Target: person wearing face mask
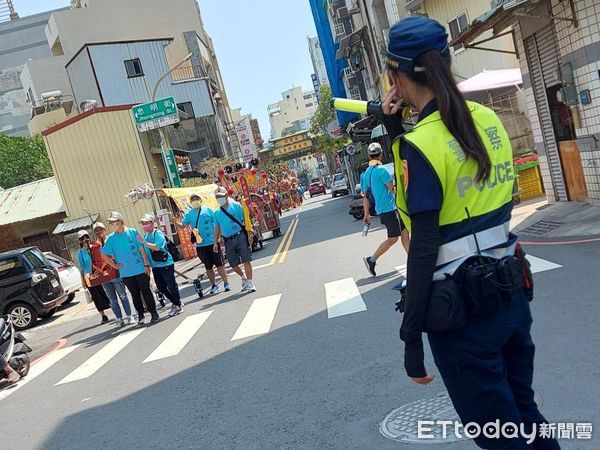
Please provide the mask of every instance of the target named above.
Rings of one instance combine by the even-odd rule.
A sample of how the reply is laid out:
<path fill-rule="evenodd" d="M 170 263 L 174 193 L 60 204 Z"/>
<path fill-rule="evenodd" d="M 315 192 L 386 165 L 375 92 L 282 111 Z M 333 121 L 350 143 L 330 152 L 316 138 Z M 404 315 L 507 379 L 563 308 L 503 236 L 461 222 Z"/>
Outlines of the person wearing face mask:
<path fill-rule="evenodd" d="M 462 423 L 475 423 L 485 430 L 485 423 L 521 424 L 529 433 L 534 426 L 546 422 L 535 401 L 532 387 L 534 346 L 530 333 L 532 318 L 529 303 L 533 295 L 530 273 L 514 234 L 509 232 L 514 177 L 511 142 L 505 129 L 495 112 L 477 103 L 465 101 L 451 72 L 451 55 L 446 28 L 434 20 L 420 16 L 402 19 L 390 29 L 386 63 L 391 87 L 381 104 L 386 128 L 392 139 L 396 181 L 396 204 L 403 221 L 412 234 L 407 266 L 406 290 L 400 308 L 404 313 L 399 335 L 405 344 L 404 364 L 408 377 L 424 386 L 434 379 L 424 366 L 422 332 L 427 333 L 434 360 Z M 556 439 L 536 437 L 530 446 L 523 436 L 491 438 L 484 433 L 473 439 L 479 447 L 489 449 L 559 449 Z M 403 132 L 401 110 L 407 102 L 419 112 L 417 123 L 410 132 Z"/>
<path fill-rule="evenodd" d="M 199 194 L 193 193 L 190 197 L 190 203 L 192 207 L 185 215 L 181 224 L 190 228 L 192 233 L 192 240 L 196 245 L 196 249 L 198 257 L 205 266 L 206 273 L 211 283 L 210 294 L 216 294 L 221 291 L 216 281 L 214 268 L 216 268 L 223 281 L 223 286 L 225 293 L 231 290 L 224 264 L 224 260 L 222 252 L 218 245 L 215 246 L 215 228 L 214 213 L 212 209 L 207 207 L 202 207 L 202 200 Z"/>
<path fill-rule="evenodd" d="M 251 230 L 247 230 L 245 224 L 246 220 L 243 206 L 238 202 L 229 198 L 227 189 L 223 187 L 219 187 L 215 192 L 215 196 L 220 207 L 214 214 L 214 218 L 216 227 L 215 232 L 215 242 L 214 246 L 216 251 L 220 237 L 223 236 L 225 243 L 226 254 L 230 265 L 236 274 L 242 278 L 242 292 L 255 292 L 256 290 L 252 280 L 252 235 Z M 242 263 L 244 267 L 244 271 L 239 267 Z"/>
<path fill-rule="evenodd" d="M 102 250 L 106 262 L 114 268 L 118 270 L 123 281 L 132 296 L 133 303 L 138 315 L 138 325 L 143 325 L 145 321 L 144 310 L 144 303 L 147 310 L 151 315 L 151 324 L 158 322 L 159 318 L 154 297 L 150 285 L 151 267 L 144 246 L 139 242 L 140 236 L 137 230 L 125 226 L 122 215 L 115 211 L 109 215 L 108 222 L 113 231 L 107 238 Z"/>
<path fill-rule="evenodd" d="M 134 321 L 131 315 L 131 308 L 125 285 L 120 277 L 117 277 L 107 282 L 102 285 L 110 301 L 112 310 L 117 320 L 118 325 L 122 327 L 130 324 Z M 100 222 L 93 223 L 92 229 L 96 238 L 96 245 L 100 248 L 100 252 L 106 241 L 107 233 L 104 224 Z M 123 311 L 125 312 L 125 317 L 123 317 Z M 120 299 L 121 305 L 118 304 Z M 122 304 L 123 309 L 120 308 Z"/>
<path fill-rule="evenodd" d="M 183 312 L 179 289 L 175 277 L 175 272 L 174 261 L 167 248 L 167 240 L 162 231 L 154 228 L 155 216 L 151 214 L 145 214 L 140 221 L 143 230 L 145 234 L 143 238 L 138 235 L 138 240 L 150 250 L 149 260 L 152 267 L 152 271 L 157 288 L 172 304 L 169 316 L 173 317 Z"/>
<path fill-rule="evenodd" d="M 110 308 L 110 301 L 106 294 L 102 285 L 98 285 L 92 286 L 90 283 L 90 278 L 93 271 L 93 267 L 90 247 L 91 249 L 91 242 L 89 234 L 86 230 L 80 230 L 77 235 L 80 247 L 80 249 L 77 253 L 77 260 L 80 272 L 83 278 L 83 285 L 89 292 L 96 308 L 101 317 L 101 324 L 108 323 L 109 320 L 104 311 Z"/>

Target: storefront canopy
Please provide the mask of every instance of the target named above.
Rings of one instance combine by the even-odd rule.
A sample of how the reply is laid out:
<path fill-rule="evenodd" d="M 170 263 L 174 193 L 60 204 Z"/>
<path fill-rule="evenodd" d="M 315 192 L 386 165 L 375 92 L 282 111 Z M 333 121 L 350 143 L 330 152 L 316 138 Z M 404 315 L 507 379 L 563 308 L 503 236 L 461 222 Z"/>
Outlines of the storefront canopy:
<path fill-rule="evenodd" d="M 468 48 L 477 48 L 481 50 L 487 50 L 505 53 L 516 53 L 511 51 L 485 48 L 479 45 L 502 36 L 512 33 L 512 30 L 505 31 L 516 22 L 519 18 L 526 17 L 541 17 L 538 15 L 532 14 L 532 10 L 539 5 L 539 0 L 492 0 L 492 6 L 493 8 L 475 19 L 468 28 L 467 28 L 449 44 L 452 46 L 462 45 Z M 570 21 L 575 23 L 577 19 L 566 17 L 552 16 L 548 15 L 547 18 L 553 20 L 561 20 Z M 491 30 L 493 32 L 491 37 L 475 41 L 480 36 L 484 33 Z"/>
<path fill-rule="evenodd" d="M 459 89 L 464 93 L 482 91 L 486 91 L 513 86 L 518 86 L 522 84 L 522 77 L 520 69 L 486 70 L 458 84 Z"/>
<path fill-rule="evenodd" d="M 52 233 L 56 235 L 61 234 L 69 234 L 82 229 L 86 229 L 91 228 L 92 224 L 98 220 L 99 216 L 98 214 L 92 214 L 92 215 L 59 223 L 56 227 Z"/>

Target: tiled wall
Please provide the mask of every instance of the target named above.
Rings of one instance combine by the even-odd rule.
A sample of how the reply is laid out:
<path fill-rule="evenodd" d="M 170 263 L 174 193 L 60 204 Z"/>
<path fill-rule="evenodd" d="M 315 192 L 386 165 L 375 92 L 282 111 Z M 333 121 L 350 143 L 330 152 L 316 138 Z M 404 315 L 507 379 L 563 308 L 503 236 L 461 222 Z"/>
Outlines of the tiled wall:
<path fill-rule="evenodd" d="M 591 99 L 591 104 L 587 105 L 578 104 L 577 108 L 580 119 L 580 126 L 576 131 L 588 193 L 590 202 L 600 206 L 600 56 L 600 3 L 596 0 L 574 0 L 575 14 L 578 21 L 578 27 L 567 21 L 555 21 L 561 63 L 570 62 L 574 68 L 575 84 L 578 92 L 589 88 Z M 552 0 L 553 15 L 564 17 L 572 17 L 570 1 Z"/>

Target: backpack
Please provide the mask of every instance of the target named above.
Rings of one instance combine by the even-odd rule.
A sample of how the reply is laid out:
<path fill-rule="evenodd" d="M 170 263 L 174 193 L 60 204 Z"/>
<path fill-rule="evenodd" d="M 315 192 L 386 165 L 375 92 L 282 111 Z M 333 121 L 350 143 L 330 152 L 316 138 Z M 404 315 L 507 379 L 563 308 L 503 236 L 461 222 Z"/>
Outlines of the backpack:
<path fill-rule="evenodd" d="M 180 260 L 180 256 L 179 251 L 177 247 L 170 239 L 166 237 L 167 242 L 166 249 L 168 252 L 172 257 L 174 262 L 176 262 Z"/>
<path fill-rule="evenodd" d="M 374 216 L 375 214 L 375 199 L 372 192 L 372 176 L 376 166 L 373 166 L 369 175 L 369 186 L 365 193 L 364 193 L 369 203 L 369 215 Z"/>

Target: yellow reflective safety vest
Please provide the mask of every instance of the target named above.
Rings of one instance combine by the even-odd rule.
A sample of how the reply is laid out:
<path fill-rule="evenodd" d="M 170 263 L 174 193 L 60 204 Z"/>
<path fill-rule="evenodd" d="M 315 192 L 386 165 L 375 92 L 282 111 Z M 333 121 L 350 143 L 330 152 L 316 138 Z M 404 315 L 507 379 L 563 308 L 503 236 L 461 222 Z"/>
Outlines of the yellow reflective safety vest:
<path fill-rule="evenodd" d="M 406 191 L 410 183 L 410 167 L 401 155 L 401 140 L 406 141 L 419 151 L 434 170 L 442 188 L 443 200 L 439 216 L 439 222 L 442 241 L 438 255 L 438 266 L 465 259 L 477 251 L 472 231 L 476 231 L 477 239 L 481 250 L 493 249 L 509 241 L 509 223 L 512 206 L 512 193 L 515 176 L 511 143 L 508 135 L 498 116 L 492 110 L 473 102 L 467 102 L 477 130 L 490 157 L 492 167 L 490 177 L 481 183 L 476 180 L 477 162 L 467 158 L 460 145 L 445 126 L 438 110 L 417 123 L 413 129 L 396 139 L 392 144 L 396 181 L 396 203 L 401 217 L 410 232 L 411 228 L 410 212 L 408 208 Z M 491 251 L 492 255 L 503 256 L 505 252 Z M 465 208 L 469 211 L 472 221 L 468 220 Z"/>

